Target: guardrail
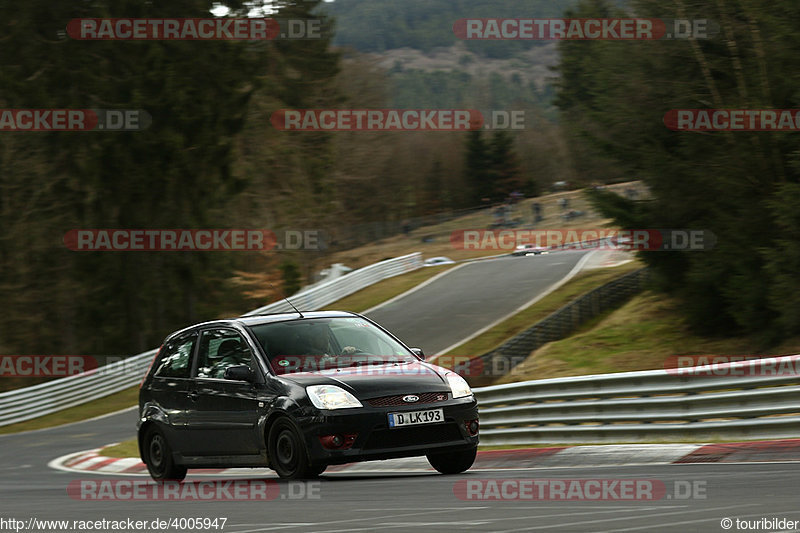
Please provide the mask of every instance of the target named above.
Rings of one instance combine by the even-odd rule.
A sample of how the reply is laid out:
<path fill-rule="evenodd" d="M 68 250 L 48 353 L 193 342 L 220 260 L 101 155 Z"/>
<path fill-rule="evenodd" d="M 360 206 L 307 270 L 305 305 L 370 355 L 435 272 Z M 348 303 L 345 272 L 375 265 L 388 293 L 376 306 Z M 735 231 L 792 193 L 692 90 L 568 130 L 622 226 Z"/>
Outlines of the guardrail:
<path fill-rule="evenodd" d="M 82 374 L 63 378 L 16 390 L 0 393 L 0 427 L 33 419 L 110 395 L 136 385 L 140 382 L 157 350 L 151 350 Z M 326 283 L 321 284 L 292 296 L 292 303 L 301 310 L 314 310 L 338 300 L 384 279 L 415 270 L 423 265 L 421 253 L 415 253 L 373 264 Z M 282 300 L 249 312 L 245 316 L 275 312 L 292 311 L 291 305 Z"/>
<path fill-rule="evenodd" d="M 411 254 L 379 262 L 362 268 L 328 282 L 317 285 L 307 290 L 294 294 L 290 298 L 295 307 L 301 310 L 315 310 L 345 297 L 373 284 L 388 278 L 415 270 L 423 266 L 422 254 L 417 252 Z M 285 300 L 281 300 L 247 313 L 242 316 L 249 316 L 267 313 L 292 312 L 292 308 Z"/>
<path fill-rule="evenodd" d="M 499 360 L 502 364 L 501 368 L 508 372 L 528 357 L 532 351 L 547 343 L 564 338 L 588 320 L 626 301 L 644 288 L 649 276 L 647 268 L 642 268 L 614 279 L 573 300 L 524 331 L 516 335 L 497 348 L 479 357 L 482 361 L 485 368 L 496 368 L 495 359 Z M 497 377 L 487 378 L 470 378 L 472 385 L 479 385 Z"/>
<path fill-rule="evenodd" d="M 66 377 L 17 390 L 0 393 L 0 427 L 33 419 L 68 408 L 77 406 L 124 390 L 137 384 L 141 381 L 157 350 L 151 350 L 78 375 Z"/>
<path fill-rule="evenodd" d="M 629 442 L 661 440 L 736 438 L 783 438 L 800 436 L 800 355 L 795 355 L 679 369 L 631 372 L 538 380 L 473 389 L 480 405 L 481 427 L 481 443 L 485 445 L 524 445 L 548 443 Z"/>

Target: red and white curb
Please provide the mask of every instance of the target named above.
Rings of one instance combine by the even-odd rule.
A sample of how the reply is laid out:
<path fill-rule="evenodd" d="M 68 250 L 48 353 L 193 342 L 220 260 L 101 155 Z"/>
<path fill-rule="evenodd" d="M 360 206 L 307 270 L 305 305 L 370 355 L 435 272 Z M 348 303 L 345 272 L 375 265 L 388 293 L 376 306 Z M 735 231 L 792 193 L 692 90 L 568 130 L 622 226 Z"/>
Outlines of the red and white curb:
<path fill-rule="evenodd" d="M 70 472 L 77 472 L 95 474 L 130 476 L 149 476 L 146 465 L 138 458 L 114 458 L 100 455 L 102 448 L 88 450 L 65 455 L 52 460 L 48 464 L 49 468 Z M 353 463 L 342 465 L 331 465 L 326 470 L 326 474 L 346 471 L 351 472 L 402 472 L 406 473 L 417 472 L 436 472 L 430 466 L 425 457 L 414 457 L 414 458 L 358 463 Z M 260 477 L 276 477 L 275 471 L 268 468 L 232 468 L 224 469 L 218 468 L 212 469 L 189 469 L 189 476 Z"/>
<path fill-rule="evenodd" d="M 480 451 L 471 471 L 618 466 L 706 463 L 787 462 L 800 461 L 800 439 L 781 439 L 777 440 L 714 444 L 642 444 L 600 445 Z M 100 455 L 101 448 L 61 456 L 49 462 L 48 466 L 61 471 L 126 476 L 148 476 L 147 467 L 137 458 L 113 458 Z M 330 466 L 324 474 L 389 473 L 435 473 L 424 456 L 408 458 Z M 232 468 L 228 469 L 190 469 L 190 476 L 275 476 L 275 472 L 267 468 Z"/>

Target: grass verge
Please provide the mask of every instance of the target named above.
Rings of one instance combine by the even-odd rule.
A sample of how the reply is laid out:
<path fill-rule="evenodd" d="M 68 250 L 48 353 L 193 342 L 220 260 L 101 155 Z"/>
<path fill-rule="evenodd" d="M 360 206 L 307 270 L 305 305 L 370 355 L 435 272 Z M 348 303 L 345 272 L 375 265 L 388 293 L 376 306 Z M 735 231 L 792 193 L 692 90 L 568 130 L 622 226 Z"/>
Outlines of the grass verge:
<path fill-rule="evenodd" d="M 490 351 L 515 335 L 527 329 L 579 296 L 616 278 L 641 267 L 639 261 L 634 261 L 615 267 L 588 271 L 578 275 L 558 289 L 535 304 L 527 308 L 473 339 L 460 345 L 447 353 L 450 355 L 480 355 Z"/>
<path fill-rule="evenodd" d="M 622 306 L 585 324 L 578 332 L 567 338 L 547 344 L 535 351 L 509 374 L 496 380 L 496 384 L 554 377 L 661 369 L 669 357 L 679 355 L 783 355 L 797 353 L 800 348 L 800 336 L 790 339 L 778 346 L 766 349 L 752 337 L 736 336 L 713 338 L 699 336 L 690 330 L 680 311 L 680 301 L 649 291 L 636 296 Z"/>
<path fill-rule="evenodd" d="M 18 423 L 0 427 L 0 434 L 7 434 L 51 427 L 84 420 L 123 409 L 138 404 L 139 387 L 135 386 L 109 396 L 81 405 L 63 410 L 28 421 Z"/>
<path fill-rule="evenodd" d="M 111 446 L 108 446 L 100 450 L 99 455 L 115 458 L 125 458 L 134 457 L 138 458 L 139 456 L 138 442 L 136 437 Z"/>

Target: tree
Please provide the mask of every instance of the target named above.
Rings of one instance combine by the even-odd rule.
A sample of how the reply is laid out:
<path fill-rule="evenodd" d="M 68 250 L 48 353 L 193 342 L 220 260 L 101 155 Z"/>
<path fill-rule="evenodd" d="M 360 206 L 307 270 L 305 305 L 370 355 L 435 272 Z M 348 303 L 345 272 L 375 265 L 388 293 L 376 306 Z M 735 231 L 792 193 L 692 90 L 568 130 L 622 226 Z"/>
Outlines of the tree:
<path fill-rule="evenodd" d="M 111 4 L 33 1 L 18 4 L 5 2 L 0 6 L 6 43 L 0 50 L 0 91 L 6 108 L 106 108 L 145 109 L 154 119 L 147 131 L 123 132 L 4 134 L 0 140 L 0 221 L 5 233 L 0 248 L 0 301 L 8 317 L 0 327 L 0 338 L 16 353 L 131 353 L 157 345 L 168 332 L 200 318 L 212 318 L 225 309 L 243 307 L 243 298 L 230 289 L 226 281 L 235 265 L 249 260 L 244 255 L 217 253 L 71 252 L 63 244 L 64 233 L 75 228 L 229 228 L 233 202 L 248 185 L 248 176 L 232 172 L 233 145 L 244 124 L 251 96 L 265 81 L 274 60 L 274 47 L 254 47 L 245 42 L 137 41 L 81 41 L 68 38 L 63 31 L 67 20 L 78 17 L 208 17 L 214 1 L 178 0 L 169 4 L 127 0 Z M 235 10 L 242 7 L 236 2 L 229 3 Z"/>
<path fill-rule="evenodd" d="M 283 286 L 283 293 L 288 297 L 298 292 L 301 287 L 301 275 L 299 266 L 294 261 L 286 260 L 280 264 L 280 269 L 282 274 Z"/>
<path fill-rule="evenodd" d="M 422 204 L 423 206 L 423 214 L 434 214 L 440 212 L 451 204 L 449 196 L 444 188 L 443 177 L 443 167 L 440 159 L 436 158 L 434 161 L 430 171 L 426 176 L 423 192 L 424 196 Z"/>
<path fill-rule="evenodd" d="M 689 322 L 701 331 L 728 334 L 732 331 L 757 335 L 766 345 L 796 333 L 799 300 L 787 296 L 794 287 L 789 272 L 796 271 L 797 213 L 797 185 L 800 175 L 796 160 L 796 143 L 791 133 L 694 133 L 667 130 L 662 119 L 669 109 L 719 108 L 724 109 L 796 109 L 800 40 L 786 22 L 800 20 L 800 6 L 789 0 L 764 5 L 750 0 L 733 0 L 726 3 L 641 0 L 631 3 L 638 17 L 718 20 L 721 35 L 707 40 L 673 40 L 656 43 L 562 42 L 558 104 L 564 122 L 572 133 L 576 154 L 584 158 L 583 173 L 599 170 L 600 177 L 610 177 L 608 163 L 613 162 L 618 177 L 640 177 L 650 189 L 651 200 L 632 202 L 599 192 L 593 195 L 594 203 L 626 228 L 704 229 L 717 235 L 715 249 L 703 252 L 653 252 L 641 255 L 654 272 L 660 287 L 682 298 Z M 583 2 L 573 16 L 592 16 L 610 11 L 602 1 Z"/>
<path fill-rule="evenodd" d="M 514 150 L 514 139 L 509 132 L 502 130 L 496 130 L 492 137 L 489 149 L 488 158 L 490 181 L 493 185 L 492 199 L 496 201 L 502 201 L 515 191 L 522 191 L 525 187 L 525 182 L 521 175 L 517 156 Z"/>
<path fill-rule="evenodd" d="M 471 201 L 472 205 L 479 205 L 484 203 L 484 199 L 493 197 L 493 185 L 491 182 L 491 177 L 488 154 L 488 148 L 483 138 L 482 130 L 477 129 L 467 133 L 464 174 L 466 183 L 471 192 Z"/>

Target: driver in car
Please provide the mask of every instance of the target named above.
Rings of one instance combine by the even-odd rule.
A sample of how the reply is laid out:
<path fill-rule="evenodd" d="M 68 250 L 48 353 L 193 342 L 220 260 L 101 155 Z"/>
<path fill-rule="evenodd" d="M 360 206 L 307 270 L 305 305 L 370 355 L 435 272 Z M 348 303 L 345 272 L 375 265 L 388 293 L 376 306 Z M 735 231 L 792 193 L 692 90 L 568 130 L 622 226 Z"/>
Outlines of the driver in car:
<path fill-rule="evenodd" d="M 337 359 L 337 355 L 351 355 L 359 351 L 354 346 L 346 346 L 342 349 L 340 354 L 336 354 L 336 344 L 332 341 L 330 332 L 327 327 L 321 327 L 317 325 L 310 329 L 304 337 L 300 354 L 307 356 L 312 356 L 316 363 L 318 369 L 332 368 Z"/>
<path fill-rule="evenodd" d="M 240 344 L 236 339 L 229 339 L 222 342 L 219 346 L 216 355 L 222 359 L 215 364 L 212 370 L 212 377 L 217 378 L 224 378 L 225 371 L 228 367 L 243 364 L 249 364 Z"/>

